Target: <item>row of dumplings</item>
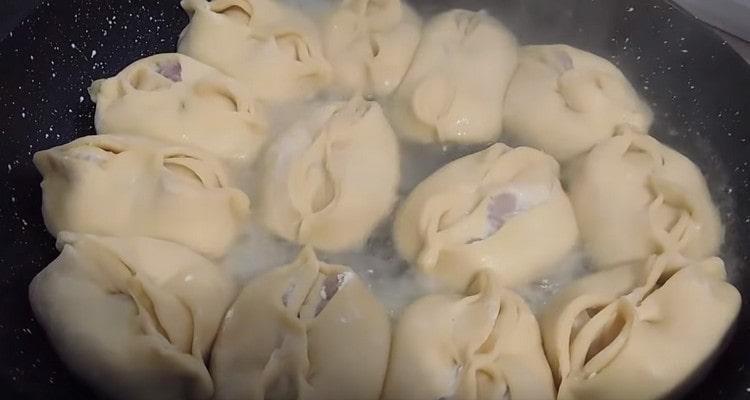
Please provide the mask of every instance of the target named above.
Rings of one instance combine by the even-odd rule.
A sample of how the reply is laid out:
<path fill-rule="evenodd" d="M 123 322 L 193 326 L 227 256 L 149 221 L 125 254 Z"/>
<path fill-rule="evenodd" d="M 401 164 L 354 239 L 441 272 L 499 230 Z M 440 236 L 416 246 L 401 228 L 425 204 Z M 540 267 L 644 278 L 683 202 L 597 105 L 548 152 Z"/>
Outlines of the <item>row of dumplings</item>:
<path fill-rule="evenodd" d="M 481 11 L 453 10 L 436 15 L 424 24 L 410 7 L 399 0 L 345 0 L 325 17 L 311 18 L 298 9 L 272 0 L 185 0 L 181 3 L 190 16 L 190 22 L 181 34 L 178 45 L 179 55 L 159 55 L 136 62 L 115 78 L 94 83 L 91 96 L 97 103 L 96 127 L 100 133 L 127 133 L 151 136 L 200 147 L 224 158 L 252 162 L 269 134 L 263 106 L 283 107 L 287 102 L 308 99 L 317 94 L 328 93 L 347 98 L 360 95 L 379 102 L 401 138 L 418 143 L 464 144 L 493 142 L 502 137 L 513 142 L 541 149 L 561 161 L 567 161 L 589 150 L 595 144 L 615 134 L 619 125 L 628 124 L 641 132 L 648 132 L 653 116 L 622 73 L 608 61 L 590 53 L 563 45 L 518 46 L 513 35 L 496 19 Z M 135 112 L 144 118 L 131 118 Z"/>
<path fill-rule="evenodd" d="M 118 399 L 253 399 L 276 398 L 323 399 L 596 399 L 660 399 L 685 383 L 718 347 L 741 306 L 739 293 L 726 280 L 723 262 L 715 257 L 692 263 L 672 252 L 652 256 L 646 261 L 592 274 L 574 283 L 555 296 L 538 322 L 522 298 L 503 286 L 491 270 L 480 271 L 463 291 L 425 295 L 408 306 L 393 327 L 382 305 L 352 269 L 319 261 L 312 250 L 306 247 L 294 262 L 256 277 L 240 291 L 214 263 L 178 244 L 144 237 L 117 238 L 66 233 L 60 234 L 61 255 L 34 279 L 30 288 L 31 306 L 61 357 L 72 370 L 106 397 Z"/>

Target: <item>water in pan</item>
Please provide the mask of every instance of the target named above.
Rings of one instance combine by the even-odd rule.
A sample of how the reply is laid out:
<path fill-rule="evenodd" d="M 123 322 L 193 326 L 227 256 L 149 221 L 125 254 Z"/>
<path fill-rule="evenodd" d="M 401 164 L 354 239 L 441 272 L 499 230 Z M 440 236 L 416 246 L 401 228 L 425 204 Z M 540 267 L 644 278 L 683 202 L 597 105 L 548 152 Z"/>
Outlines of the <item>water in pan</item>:
<path fill-rule="evenodd" d="M 401 309 L 422 295 L 439 290 L 436 285 L 415 274 L 406 261 L 399 257 L 393 245 L 391 235 L 393 216 L 392 214 L 374 231 L 363 248 L 340 254 L 318 254 L 324 261 L 350 266 L 365 280 L 372 291 L 386 307 L 391 316 L 397 316 Z M 226 258 L 225 267 L 243 284 L 264 271 L 291 262 L 301 247 L 274 236 L 254 222 L 247 227 L 247 235 L 234 248 Z M 416 185 L 433 172 L 450 161 L 483 149 L 486 145 L 462 146 L 448 146 L 413 144 L 401 140 L 401 179 L 398 196 L 403 200 Z M 538 313 L 553 295 L 572 281 L 590 272 L 583 251 L 577 247 L 555 267 L 552 274 L 532 283 L 516 289 L 527 301 L 534 312 Z M 697 163 L 706 169 L 712 193 L 724 220 L 731 219 L 735 208 L 719 158 L 706 138 L 699 135 L 686 136 L 697 143 L 692 143 L 684 148 L 699 148 L 704 151 L 698 155 L 688 154 L 691 158 L 698 157 Z M 327 93 L 311 101 L 288 104 L 267 108 L 271 130 L 270 136 L 275 137 L 289 129 L 292 124 L 308 115 L 320 105 L 333 100 L 346 100 Z M 307 14 L 321 20 L 338 2 L 330 0 L 317 0 L 313 1 L 287 0 L 289 4 L 304 10 Z M 741 262 L 736 251 L 737 243 L 727 242 L 722 250 L 722 255 L 726 262 L 730 279 L 738 279 Z M 253 198 L 256 190 L 256 169 L 238 171 L 242 188 Z M 653 134 L 670 145 L 679 134 L 672 129 L 656 124 Z M 429 7 L 421 11 L 423 15 L 433 14 L 434 10 Z"/>

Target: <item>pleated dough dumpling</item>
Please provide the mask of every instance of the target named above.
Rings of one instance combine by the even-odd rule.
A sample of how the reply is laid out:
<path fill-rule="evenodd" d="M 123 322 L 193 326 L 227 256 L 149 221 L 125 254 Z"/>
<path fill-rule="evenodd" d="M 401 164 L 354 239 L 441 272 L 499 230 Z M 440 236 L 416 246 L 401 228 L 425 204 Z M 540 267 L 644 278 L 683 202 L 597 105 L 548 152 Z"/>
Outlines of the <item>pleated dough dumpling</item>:
<path fill-rule="evenodd" d="M 318 30 L 314 23 L 300 11 L 272 0 L 182 0 L 181 4 L 190 17 L 190 22 L 181 34 L 178 46 L 178 51 L 212 66 L 249 85 L 252 93 L 260 99 L 275 102 L 309 97 L 329 83 L 331 76 L 330 66 L 323 56 Z"/>
<path fill-rule="evenodd" d="M 227 314 L 213 350 L 211 372 L 217 387 L 216 400 L 231 399 L 378 399 L 386 372 L 390 343 L 390 325 L 385 309 L 368 290 L 366 284 L 348 267 L 327 264 L 317 260 L 311 248 L 306 247 L 292 264 L 272 270 L 250 282 L 243 290 Z"/>
<path fill-rule="evenodd" d="M 257 214 L 259 219 L 270 231 L 288 240 L 328 251 L 338 251 L 356 247 L 363 243 L 375 227 L 390 211 L 396 199 L 400 173 L 398 144 L 394 133 L 377 103 L 354 98 L 347 102 L 335 102 L 326 104 L 278 138 L 268 149 L 263 160 Z"/>
<path fill-rule="evenodd" d="M 648 132 L 653 119 L 652 111 L 641 99 L 621 71 L 610 62 L 593 54 L 565 45 L 536 45 L 521 48 L 518 67 L 510 83 L 506 97 L 504 111 L 504 135 L 520 144 L 541 149 L 562 162 L 584 153 L 597 143 L 614 135 L 616 127 L 621 124 L 630 124 L 643 132 Z"/>
<path fill-rule="evenodd" d="M 524 300 L 512 291 L 502 288 L 492 272 L 486 270 L 479 273 L 464 294 L 432 294 L 419 299 L 405 309 L 394 329 L 393 346 L 383 396 L 385 400 L 396 399 L 427 400 L 442 399 L 483 400 L 509 399 L 518 400 L 555 399 L 555 390 L 549 366 L 544 356 L 538 323 Z"/>
<path fill-rule="evenodd" d="M 400 0 L 342 0 L 340 7 L 332 14 L 326 23 L 324 34 L 324 45 L 326 56 L 332 64 L 335 84 L 338 90 L 348 95 L 359 94 L 369 97 L 385 97 L 398 87 L 412 60 L 420 38 L 421 28 L 421 20 L 411 8 Z"/>
<path fill-rule="evenodd" d="M 79 138 L 67 144 L 39 152 L 34 155 L 34 163 L 42 175 L 43 210 L 46 227 L 55 236 L 61 231 L 67 231 L 116 236 L 147 236 L 181 243 L 211 257 L 221 257 L 242 230 L 249 213 L 249 200 L 243 192 L 232 187 L 226 171 L 216 159 L 194 148 L 168 145 L 141 137 L 110 135 L 96 135 Z"/>
<path fill-rule="evenodd" d="M 35 315 L 60 357 L 71 370 L 107 398 L 128 400 L 139 399 L 186 399 L 199 400 L 212 398 L 214 387 L 207 366 L 210 350 L 225 312 L 237 291 L 229 279 L 210 261 L 180 245 L 160 240 L 144 238 L 117 238 L 66 233 L 61 234 L 58 244 L 62 249 L 60 256 L 34 278 L 29 289 L 30 302 Z"/>
<path fill-rule="evenodd" d="M 578 164 L 573 170 L 569 192 L 576 214 L 585 248 L 590 256 L 594 267 L 603 269 L 645 259 L 652 253 L 667 250 L 681 250 L 686 257 L 698 259 L 717 254 L 723 235 L 723 231 L 718 211 L 713 203 L 702 173 L 689 159 L 651 137 L 623 129 L 620 134 L 597 145 Z"/>
<path fill-rule="evenodd" d="M 515 68 L 517 59 L 517 47 L 515 37 L 494 18 L 482 11 L 452 10 L 433 17 L 425 26 L 413 60 L 401 84 L 390 101 L 388 107 L 389 117 L 402 136 L 409 141 L 447 143 L 474 143 L 495 141 L 501 133 L 503 102 L 507 86 Z"/>
<path fill-rule="evenodd" d="M 421 272 L 456 288 L 463 288 L 478 270 L 489 268 L 494 270 L 505 285 L 514 286 L 533 281 L 543 276 L 570 251 L 577 241 L 578 231 L 572 207 L 558 180 L 559 167 L 556 161 L 542 152 L 529 148 L 512 148 L 499 143 L 482 151 L 466 156 L 447 164 L 422 182 L 414 189 L 397 212 L 394 224 L 394 243 L 400 254 Z"/>
<path fill-rule="evenodd" d="M 180 54 L 158 54 L 135 62 L 113 77 L 96 81 L 90 90 L 92 98 L 96 103 L 95 126 L 99 134 L 141 135 L 186 145 L 196 146 L 223 158 L 248 163 L 254 160 L 267 137 L 265 121 L 247 87 L 213 68 Z"/>
<path fill-rule="evenodd" d="M 560 385 L 558 400 L 587 399 L 662 399 L 692 376 L 718 348 L 738 313 L 741 301 L 739 292 L 727 282 L 723 262 L 715 257 L 683 266 L 670 260 L 670 255 L 651 256 L 647 262 L 620 267 L 588 276 L 574 283 L 556 296 L 542 313 L 541 324 L 545 347 L 555 377 Z"/>

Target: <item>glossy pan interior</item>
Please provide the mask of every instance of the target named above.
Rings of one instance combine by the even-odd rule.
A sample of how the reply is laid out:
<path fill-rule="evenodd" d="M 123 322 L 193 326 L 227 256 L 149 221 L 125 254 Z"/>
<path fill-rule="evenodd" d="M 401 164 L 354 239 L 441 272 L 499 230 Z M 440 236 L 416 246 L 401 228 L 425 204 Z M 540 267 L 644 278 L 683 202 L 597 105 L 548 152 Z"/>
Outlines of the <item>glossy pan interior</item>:
<path fill-rule="evenodd" d="M 178 34 L 187 21 L 176 1 L 129 0 L 125 1 L 74 0 L 45 2 L 0 44 L 0 398 L 45 399 L 91 399 L 91 391 L 77 382 L 58 360 L 32 316 L 27 299 L 27 287 L 32 277 L 56 256 L 53 239 L 45 231 L 40 210 L 40 179 L 31 162 L 31 154 L 93 131 L 93 106 L 85 92 L 92 79 L 112 75 L 134 60 L 147 54 L 174 51 Z M 609 57 L 619 65 L 656 110 L 657 121 L 653 134 L 693 158 L 704 170 L 715 198 L 721 203 L 727 234 L 724 257 L 744 272 L 750 254 L 750 192 L 750 67 L 710 30 L 679 9 L 661 1 L 589 0 L 412 0 L 422 11 L 429 12 L 449 7 L 484 8 L 503 20 L 519 37 L 522 43 L 547 43 L 564 42 Z M 739 273 L 732 277 L 744 295 L 744 303 L 735 333 L 713 368 L 687 396 L 696 399 L 745 399 L 750 386 L 750 273 Z"/>

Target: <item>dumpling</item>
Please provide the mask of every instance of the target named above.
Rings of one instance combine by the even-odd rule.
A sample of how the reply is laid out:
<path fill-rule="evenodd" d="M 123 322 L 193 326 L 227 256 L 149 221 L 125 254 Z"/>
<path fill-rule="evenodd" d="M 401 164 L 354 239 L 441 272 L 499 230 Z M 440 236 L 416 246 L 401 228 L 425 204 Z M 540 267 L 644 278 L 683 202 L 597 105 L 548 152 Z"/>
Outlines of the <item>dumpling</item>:
<path fill-rule="evenodd" d="M 480 272 L 464 294 L 433 294 L 421 298 L 406 308 L 394 330 L 393 346 L 384 390 L 383 399 L 433 400 L 437 399 L 538 400 L 555 399 L 555 390 L 549 366 L 545 358 L 538 323 L 524 300 L 512 291 L 502 288 L 491 271 Z"/>
<path fill-rule="evenodd" d="M 324 251 L 337 251 L 354 248 L 362 244 L 374 228 L 390 211 L 396 199 L 400 174 L 398 145 L 395 135 L 378 104 L 355 97 L 349 101 L 328 103 L 298 123 L 273 143 L 266 152 L 262 165 L 257 216 L 260 222 L 276 235 L 294 242 L 311 245 Z"/>
<path fill-rule="evenodd" d="M 515 37 L 495 19 L 484 12 L 473 12 L 465 10 L 453 10 L 435 16 L 425 27 L 413 61 L 387 108 L 389 116 L 400 134 L 409 141 L 425 143 L 474 143 L 495 141 L 501 133 L 503 102 L 507 86 L 515 68 L 517 59 L 517 47 Z"/>
<path fill-rule="evenodd" d="M 398 87 L 412 60 L 420 38 L 421 28 L 421 20 L 411 8 L 400 0 L 342 0 L 341 6 L 331 15 L 326 24 L 324 34 L 324 42 L 325 54 L 332 64 L 335 83 L 339 91 L 348 95 L 359 94 L 369 97 L 385 97 Z"/>
<path fill-rule="evenodd" d="M 738 313 L 741 301 L 739 292 L 727 282 L 723 262 L 715 257 L 683 266 L 671 255 L 651 256 L 646 263 L 628 265 L 587 276 L 569 286 L 556 296 L 543 312 L 541 324 L 545 347 L 554 374 L 559 384 L 559 400 L 590 399 L 662 399 L 697 371 L 719 346 Z"/>
<path fill-rule="evenodd" d="M 504 108 L 504 135 L 517 143 L 543 150 L 563 163 L 587 151 L 597 143 L 614 135 L 616 126 L 629 123 L 642 132 L 648 132 L 653 119 L 652 111 L 639 97 L 637 93 L 620 70 L 607 60 L 590 53 L 565 45 L 540 45 L 523 47 L 520 52 L 518 67 L 509 85 Z"/>
<path fill-rule="evenodd" d="M 217 156 L 250 164 L 255 158 L 267 137 L 265 120 L 246 86 L 214 69 L 190 58 L 179 54 L 158 54 L 135 62 L 113 77 L 96 81 L 90 90 L 92 98 L 96 103 L 95 127 L 99 134 L 143 135 L 186 145 L 192 145 L 211 152 Z"/>
<path fill-rule="evenodd" d="M 61 358 L 72 371 L 108 398 L 128 400 L 139 399 L 183 399 L 200 400 L 212 398 L 214 388 L 207 366 L 210 350 L 223 317 L 237 290 L 224 273 L 208 260 L 180 245 L 160 240 L 144 238 L 119 238 L 61 233 L 58 244 L 62 249 L 60 256 L 34 278 L 29 289 L 30 302 L 35 315 Z"/>
<path fill-rule="evenodd" d="M 260 99 L 275 102 L 309 97 L 329 83 L 331 76 L 330 66 L 323 56 L 318 30 L 314 23 L 301 12 L 272 0 L 182 0 L 181 4 L 190 17 L 190 22 L 180 36 L 178 51 L 217 68 L 231 76 L 249 84 L 252 93 Z"/>
<path fill-rule="evenodd" d="M 61 231 L 66 231 L 117 236 L 145 236 L 177 242 L 212 257 L 221 257 L 242 230 L 249 213 L 249 200 L 243 192 L 230 186 L 229 178 L 220 163 L 211 157 L 193 148 L 166 145 L 142 137 L 96 135 L 79 138 L 67 144 L 39 152 L 34 155 L 34 163 L 42 175 L 43 213 L 47 229 L 55 236 Z"/>
<path fill-rule="evenodd" d="M 717 254 L 723 235 L 723 231 L 718 211 L 713 203 L 702 173 L 689 159 L 649 136 L 636 133 L 629 129 L 621 129 L 620 134 L 599 144 L 580 160 L 570 174 L 569 194 L 577 216 L 583 242 L 594 267 L 602 269 L 646 259 L 650 254 L 670 249 L 679 249 L 687 258 L 700 259 Z"/>
<path fill-rule="evenodd" d="M 217 387 L 215 400 L 232 399 L 378 399 L 385 375 L 390 347 L 390 325 L 385 309 L 368 290 L 363 281 L 350 268 L 318 262 L 312 249 L 307 246 L 292 264 L 272 270 L 252 280 L 243 290 L 227 314 L 213 350 L 211 365 L 211 372 Z"/>
<path fill-rule="evenodd" d="M 505 286 L 514 286 L 533 281 L 543 276 L 574 247 L 577 241 L 578 231 L 572 207 L 558 180 L 559 167 L 556 161 L 542 152 L 529 148 L 512 148 L 499 143 L 482 151 L 466 156 L 447 164 L 422 182 L 413 190 L 397 212 L 394 224 L 394 243 L 399 253 L 419 271 L 455 288 L 464 288 L 476 271 L 487 268 L 494 269 Z"/>

